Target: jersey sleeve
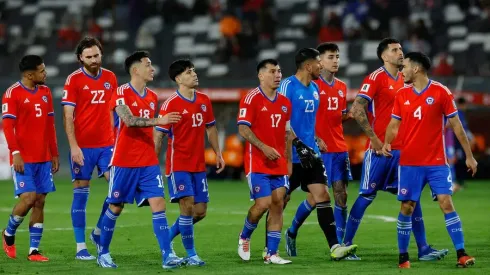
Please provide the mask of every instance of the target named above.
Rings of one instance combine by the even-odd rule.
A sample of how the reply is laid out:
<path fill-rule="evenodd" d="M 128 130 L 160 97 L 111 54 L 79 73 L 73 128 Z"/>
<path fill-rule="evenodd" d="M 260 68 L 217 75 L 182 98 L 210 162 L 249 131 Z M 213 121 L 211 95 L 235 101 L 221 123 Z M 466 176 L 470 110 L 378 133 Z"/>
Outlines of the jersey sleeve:
<path fill-rule="evenodd" d="M 374 78 L 370 76 L 366 77 L 363 82 L 357 96 L 360 97 L 364 98 L 370 102 L 371 102 L 375 95 L 377 90 L 377 86 Z"/>
<path fill-rule="evenodd" d="M 206 110 L 207 108 L 206 115 L 206 120 L 205 122 L 207 127 L 215 126 L 216 122 L 211 101 L 206 95 Z"/>
<path fill-rule="evenodd" d="M 11 153 L 18 153 L 20 149 L 17 142 L 15 135 L 16 120 L 17 114 L 17 104 L 15 94 L 12 94 L 12 90 L 10 89 L 4 93 L 2 100 L 2 108 L 3 128 L 4 134 L 7 141 L 8 147 Z"/>
<path fill-rule="evenodd" d="M 8 89 L 4 94 L 2 100 L 2 117 L 3 119 L 8 118 L 16 119 L 17 117 L 17 100 L 15 94 L 16 93 L 12 94 L 12 89 Z"/>
<path fill-rule="evenodd" d="M 454 100 L 454 97 L 447 87 L 446 89 L 445 87 L 445 91 L 443 91 L 443 109 L 444 115 L 448 118 L 450 118 L 455 116 L 458 114 L 458 110 L 456 104 Z"/>
<path fill-rule="evenodd" d="M 49 107 L 48 116 L 48 123 L 47 127 L 48 127 L 47 131 L 49 136 L 49 146 L 50 152 L 52 157 L 56 157 L 60 155 L 59 154 L 57 143 L 56 131 L 55 126 L 54 109 L 52 95 L 50 90 L 48 88 L 48 109 Z"/>
<path fill-rule="evenodd" d="M 344 95 L 342 98 L 343 99 L 343 103 L 341 107 L 342 107 L 342 114 L 346 114 L 347 112 L 347 86 L 345 85 L 342 86 Z"/>
<path fill-rule="evenodd" d="M 239 107 L 239 111 L 237 121 L 237 125 L 246 125 L 250 127 L 254 124 L 255 114 L 254 101 L 252 97 L 250 101 L 247 100 L 247 96 L 248 95 L 244 96 L 240 102 Z"/>
<path fill-rule="evenodd" d="M 78 89 L 77 88 L 76 80 L 71 76 L 69 76 L 66 81 L 64 87 L 61 103 L 63 105 L 67 105 L 71 106 L 76 107 L 76 101 Z"/>
<path fill-rule="evenodd" d="M 279 93 L 286 97 L 287 98 L 291 101 L 292 101 L 292 97 L 293 91 L 292 92 L 293 84 L 291 84 L 291 80 L 287 79 L 286 79 L 282 81 L 279 87 Z"/>
<path fill-rule="evenodd" d="M 395 96 L 393 108 L 391 117 L 396 119 L 398 120 L 402 120 L 402 118 L 400 106 L 400 100 L 401 96 L 399 91 Z"/>
<path fill-rule="evenodd" d="M 172 105 L 172 101 L 171 98 L 169 98 L 163 103 L 159 111 L 158 116 L 158 117 L 162 117 L 171 112 Z M 155 127 L 156 130 L 167 134 L 170 133 L 171 126 L 170 124 L 168 125 L 159 125 Z"/>
<path fill-rule="evenodd" d="M 112 96 L 111 98 L 111 102 L 110 106 L 111 110 L 115 110 L 115 109 L 117 106 L 126 105 L 123 86 L 119 87 L 118 87 L 116 91 Z"/>

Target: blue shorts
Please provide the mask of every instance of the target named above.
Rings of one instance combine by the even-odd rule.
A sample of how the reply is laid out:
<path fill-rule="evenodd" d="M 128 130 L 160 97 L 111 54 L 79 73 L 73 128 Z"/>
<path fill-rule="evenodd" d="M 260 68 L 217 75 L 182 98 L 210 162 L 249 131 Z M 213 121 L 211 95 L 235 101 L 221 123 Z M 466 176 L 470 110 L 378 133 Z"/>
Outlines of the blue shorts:
<path fill-rule="evenodd" d="M 456 175 L 456 171 L 454 163 L 453 165 L 450 165 L 450 169 L 451 173 L 452 181 L 455 181 L 457 179 Z"/>
<path fill-rule="evenodd" d="M 372 150 L 366 150 L 364 158 L 360 183 L 360 190 L 359 194 L 364 195 L 371 195 L 380 190 L 396 194 L 398 186 L 398 169 L 400 154 L 400 150 L 392 150 L 392 157 L 386 157 L 382 155 L 378 155 Z"/>
<path fill-rule="evenodd" d="M 333 182 L 340 181 L 348 181 L 353 179 L 351 174 L 349 157 L 348 152 L 340 152 L 336 153 L 322 153 L 322 158 L 327 175 L 328 181 L 328 186 L 331 187 Z"/>
<path fill-rule="evenodd" d="M 252 173 L 247 176 L 248 180 L 248 183 L 250 191 L 250 199 L 255 200 L 264 197 L 271 196 L 272 192 L 278 188 L 285 187 L 287 192 L 289 189 L 289 181 L 288 176 L 284 175 L 272 175 L 257 173 Z"/>
<path fill-rule="evenodd" d="M 77 180 L 90 180 L 94 169 L 97 165 L 98 171 L 98 177 L 102 177 L 109 169 L 109 164 L 111 160 L 113 151 L 113 146 L 106 146 L 108 147 L 94 148 L 81 148 L 84 158 L 84 164 L 85 165 L 81 166 L 73 162 L 71 158 L 71 152 L 69 155 L 69 159 L 71 166 L 72 181 Z"/>
<path fill-rule="evenodd" d="M 56 191 L 53 179 L 52 170 L 52 164 L 49 160 L 49 162 L 33 163 L 24 163 L 24 173 L 18 173 L 12 167 L 12 172 L 15 190 L 14 193 L 16 197 L 17 197 L 23 193 L 30 192 L 35 192 L 38 194 L 43 194 L 52 192 Z"/>
<path fill-rule="evenodd" d="M 206 176 L 206 172 L 194 172 L 178 171 L 174 172 L 167 176 L 169 187 L 170 202 L 178 202 L 181 198 L 193 196 L 194 198 L 194 203 L 205 203 L 209 202 L 209 198 L 208 185 Z"/>
<path fill-rule="evenodd" d="M 132 204 L 135 200 L 138 206 L 147 205 L 147 200 L 151 198 L 158 197 L 164 198 L 164 188 L 163 179 L 159 165 L 154 166 L 138 167 L 131 168 L 112 166 L 110 172 L 109 189 L 107 202 L 112 204 L 123 203 L 128 203 Z"/>
<path fill-rule="evenodd" d="M 451 172 L 448 166 L 444 165 L 439 166 L 400 166 L 399 171 L 399 180 L 398 201 L 419 201 L 423 189 L 428 182 L 434 197 L 443 194 L 452 195 L 452 179 Z"/>

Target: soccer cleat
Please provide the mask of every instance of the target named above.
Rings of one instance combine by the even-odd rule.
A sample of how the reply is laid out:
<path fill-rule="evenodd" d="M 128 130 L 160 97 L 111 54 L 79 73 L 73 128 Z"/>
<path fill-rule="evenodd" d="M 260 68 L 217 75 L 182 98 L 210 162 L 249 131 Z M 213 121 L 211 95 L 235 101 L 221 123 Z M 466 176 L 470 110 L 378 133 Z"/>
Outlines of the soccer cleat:
<path fill-rule="evenodd" d="M 443 259 L 448 253 L 448 250 L 446 249 L 437 250 L 429 246 L 423 253 L 419 253 L 418 257 L 419 261 L 435 261 Z"/>
<path fill-rule="evenodd" d="M 5 230 L 3 230 L 2 233 L 2 237 L 3 249 L 7 256 L 8 257 L 12 259 L 15 259 L 16 257 L 16 248 L 15 244 L 8 246 L 6 240 L 7 236 L 5 234 Z M 14 237 L 13 235 L 12 237 Z"/>
<path fill-rule="evenodd" d="M 29 261 L 36 262 L 45 262 L 49 261 L 49 258 L 46 257 L 41 254 L 40 254 L 38 250 L 33 250 L 27 257 Z"/>
<path fill-rule="evenodd" d="M 117 268 L 117 266 L 113 261 L 111 255 L 108 253 L 104 254 L 102 254 L 98 256 L 97 261 L 98 265 L 103 268 Z"/>
<path fill-rule="evenodd" d="M 475 264 L 475 258 L 468 255 L 465 255 L 458 258 L 457 267 L 460 267 L 465 268 L 471 266 Z"/>
<path fill-rule="evenodd" d="M 268 248 L 266 247 L 264 247 L 264 249 L 262 253 L 262 257 L 263 259 L 267 256 L 268 252 Z"/>
<path fill-rule="evenodd" d="M 355 254 L 352 254 L 344 258 L 344 260 L 351 261 L 359 261 L 362 259 Z"/>
<path fill-rule="evenodd" d="M 199 256 L 197 255 L 194 256 L 185 258 L 186 266 L 201 266 L 205 265 L 205 262 L 201 260 Z"/>
<path fill-rule="evenodd" d="M 171 269 L 176 268 L 185 264 L 186 264 L 186 260 L 183 259 L 179 257 L 174 254 L 170 253 L 163 262 L 162 266 L 164 270 L 165 269 Z"/>
<path fill-rule="evenodd" d="M 242 260 L 247 261 L 251 260 L 250 259 L 250 240 L 248 239 L 243 239 L 239 237 L 238 252 L 238 254 Z"/>
<path fill-rule="evenodd" d="M 95 257 L 89 253 L 87 249 L 83 249 L 78 252 L 77 253 L 75 259 L 78 260 L 87 261 L 91 260 L 95 260 L 97 258 Z"/>
<path fill-rule="evenodd" d="M 341 260 L 355 253 L 357 249 L 358 246 L 356 245 L 351 245 L 347 246 L 336 244 L 330 249 L 331 255 L 331 259 L 336 261 Z"/>
<path fill-rule="evenodd" d="M 289 230 L 286 230 L 285 235 L 285 239 L 286 253 L 290 256 L 292 257 L 297 256 L 296 245 L 296 238 L 294 238 L 289 234 Z"/>
<path fill-rule="evenodd" d="M 409 269 L 410 267 L 410 261 L 406 261 L 400 264 L 399 265 L 398 267 L 401 269 Z"/>
<path fill-rule="evenodd" d="M 95 233 L 95 229 L 94 231 L 93 229 L 90 235 L 90 239 L 92 243 L 96 246 L 97 252 L 101 251 L 99 250 L 100 246 L 100 235 L 96 235 Z M 94 258 L 95 260 L 95 257 Z"/>
<path fill-rule="evenodd" d="M 292 261 L 281 258 L 277 252 L 276 254 L 272 255 L 266 255 L 266 257 L 264 257 L 264 263 L 267 264 L 276 264 L 281 265 L 288 264 L 292 263 Z"/>

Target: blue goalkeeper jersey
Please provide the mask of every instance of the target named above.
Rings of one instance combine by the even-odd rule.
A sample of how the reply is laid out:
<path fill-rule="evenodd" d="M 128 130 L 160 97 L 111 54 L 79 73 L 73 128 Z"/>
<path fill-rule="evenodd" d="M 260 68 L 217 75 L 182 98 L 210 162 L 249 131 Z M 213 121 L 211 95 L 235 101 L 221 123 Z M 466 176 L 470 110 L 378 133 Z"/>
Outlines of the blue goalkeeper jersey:
<path fill-rule="evenodd" d="M 318 86 L 312 81 L 308 86 L 304 86 L 294 75 L 283 80 L 280 85 L 279 92 L 290 100 L 292 107 L 290 124 L 296 135 L 300 139 L 308 146 L 315 150 L 319 154 L 320 152 L 315 140 L 315 131 L 316 115 L 319 105 L 319 99 Z M 293 145 L 293 163 L 298 163 L 300 162 Z"/>

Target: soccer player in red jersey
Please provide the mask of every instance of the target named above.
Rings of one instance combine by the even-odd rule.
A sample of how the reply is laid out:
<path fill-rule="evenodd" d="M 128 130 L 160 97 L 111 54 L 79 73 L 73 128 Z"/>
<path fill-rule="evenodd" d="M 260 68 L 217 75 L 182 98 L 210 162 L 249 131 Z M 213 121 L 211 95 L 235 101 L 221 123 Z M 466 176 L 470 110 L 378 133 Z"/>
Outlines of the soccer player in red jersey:
<path fill-rule="evenodd" d="M 247 175 L 251 199 L 255 200 L 254 205 L 249 209 L 245 224 L 239 237 L 238 253 L 241 258 L 246 261 L 250 260 L 250 238 L 263 214 L 269 209 L 269 221 L 267 225 L 267 245 L 268 251 L 264 259 L 265 264 L 287 264 L 292 262 L 279 257 L 278 246 L 280 242 L 283 219 L 283 212 L 284 200 L 289 184 L 288 175 L 292 173 L 292 135 L 290 129 L 291 103 L 287 98 L 277 92 L 282 76 L 281 70 L 277 60 L 267 59 L 260 62 L 257 67 L 257 71 L 260 82 L 260 86 L 252 90 L 241 99 L 237 121 L 240 135 L 246 139 L 245 170 Z"/>
<path fill-rule="evenodd" d="M 10 153 L 10 161 L 12 169 L 15 192 L 15 196 L 20 198 L 19 202 L 14 207 L 6 228 L 2 233 L 3 249 L 9 258 L 16 258 L 15 233 L 29 211 L 32 210 L 29 223 L 30 241 L 30 248 L 28 256 L 28 261 L 46 262 L 48 258 L 40 254 L 38 249 L 43 232 L 44 212 L 44 205 L 47 194 L 56 191 L 52 175 L 59 170 L 59 158 L 54 121 L 54 113 L 52 96 L 49 88 L 43 85 L 46 79 L 46 72 L 43 60 L 40 56 L 28 55 L 21 59 L 19 66 L 23 78 L 14 84 L 4 93 L 2 101 L 2 115 L 4 126 L 4 131 Z"/>
<path fill-rule="evenodd" d="M 182 263 L 182 259 L 177 257 L 171 252 L 167 220 L 165 211 L 166 207 L 163 181 L 154 145 L 153 127 L 157 125 L 165 125 L 178 122 L 180 118 L 180 114 L 173 112 L 158 118 L 154 118 L 158 102 L 157 95 L 146 87 L 147 83 L 153 80 L 154 71 L 148 52 L 137 51 L 125 59 L 125 69 L 131 76 L 130 82 L 119 87 L 110 100 L 112 109 L 117 112 L 120 122 L 114 150 L 110 165 L 111 169 L 110 175 L 108 199 L 109 206 L 104 215 L 101 224 L 101 232 L 97 262 L 102 268 L 117 268 L 109 252 L 109 247 L 115 228 L 116 221 L 123 209 L 125 203 L 132 203 L 136 201 L 138 206 L 149 205 L 152 212 L 154 233 L 158 241 L 163 260 L 163 269 L 175 268 Z"/>
<path fill-rule="evenodd" d="M 102 47 L 98 40 L 87 36 L 78 45 L 76 51 L 77 58 L 82 66 L 67 77 L 61 102 L 64 112 L 64 125 L 70 148 L 70 160 L 73 185 L 73 199 L 71 211 L 72 223 L 77 247 L 76 260 L 92 260 L 96 259 L 88 252 L 85 242 L 86 214 L 86 207 L 89 194 L 89 185 L 93 170 L 97 165 L 99 177 L 109 178 L 108 166 L 112 153 L 114 141 L 112 117 L 109 106 L 111 97 L 117 86 L 117 81 L 114 73 L 101 67 Z M 103 208 L 98 223 L 91 236 L 92 242 L 97 243 L 100 235 L 100 222 L 108 203 L 104 201 Z"/>
<path fill-rule="evenodd" d="M 400 158 L 398 200 L 402 202 L 397 225 L 400 268 L 410 268 L 408 249 L 412 227 L 412 216 L 415 206 L 419 201 L 423 188 L 428 183 L 445 216 L 446 227 L 457 252 L 457 265 L 461 267 L 467 267 L 474 264 L 475 259 L 465 252 L 462 224 L 452 202 L 452 184 L 451 173 L 445 152 L 445 146 L 444 133 L 447 119 L 450 123 L 466 154 L 466 164 L 474 177 L 477 170 L 477 163 L 473 156 L 469 142 L 458 116 L 458 112 L 452 94 L 447 87 L 428 78 L 427 73 L 430 69 L 431 65 L 430 59 L 422 53 L 414 52 L 407 54 L 403 62 L 403 75 L 405 83 L 411 83 L 413 87 L 406 87 L 399 90 L 396 95 L 391 120 L 386 131 L 385 142 L 382 152 L 387 157 L 392 157 L 392 143 L 396 139 L 402 120 L 405 128 L 405 134 L 397 139 L 403 139 L 403 147 Z"/>
<path fill-rule="evenodd" d="M 169 67 L 168 73 L 170 78 L 178 84 L 178 90 L 167 99 L 160 109 L 159 116 L 163 116 L 171 112 L 179 112 L 182 116 L 182 120 L 175 124 L 164 126 L 157 126 L 155 134 L 155 145 L 157 156 L 160 152 L 164 135 L 168 136 L 168 143 L 166 155 L 166 175 L 169 187 L 170 201 L 174 203 L 179 203 L 180 209 L 180 215 L 170 230 L 170 240 L 174 239 L 176 235 L 181 234 L 182 240 L 187 253 L 186 264 L 192 266 L 201 266 L 205 264 L 197 254 L 194 245 L 194 224 L 205 218 L 209 197 L 204 155 L 206 134 L 211 145 L 217 156 L 217 173 L 221 172 L 225 166 L 219 146 L 218 133 L 211 103 L 207 95 L 196 90 L 198 79 L 193 63 L 188 60 L 176 60 Z"/>

